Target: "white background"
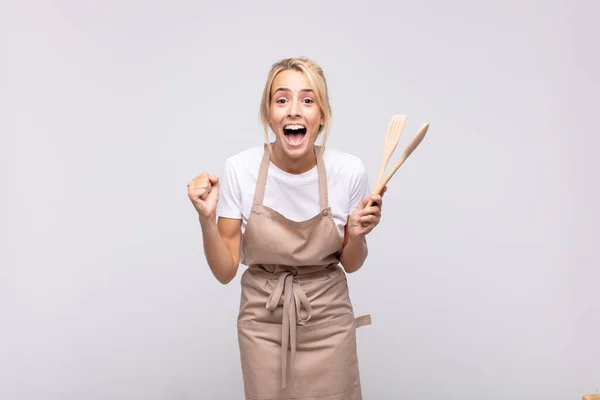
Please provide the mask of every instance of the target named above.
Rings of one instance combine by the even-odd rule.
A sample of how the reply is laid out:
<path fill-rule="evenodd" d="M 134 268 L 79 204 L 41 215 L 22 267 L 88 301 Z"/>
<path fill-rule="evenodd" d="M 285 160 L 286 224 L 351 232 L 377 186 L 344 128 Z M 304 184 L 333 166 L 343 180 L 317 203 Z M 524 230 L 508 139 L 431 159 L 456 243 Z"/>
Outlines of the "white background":
<path fill-rule="evenodd" d="M 185 184 L 200 172 L 221 173 L 226 157 L 263 142 L 257 107 L 270 65 L 283 57 L 305 55 L 320 63 L 328 79 L 334 116 L 330 146 L 362 157 L 372 182 L 377 175 L 385 130 L 392 114 L 409 116 L 399 148 L 404 146 L 424 121 L 431 123 L 427 137 L 390 183 L 381 224 L 369 237 L 370 254 L 364 268 L 348 277 L 356 314 L 372 313 L 373 324 L 358 331 L 364 399 L 580 399 L 582 394 L 600 391 L 599 209 L 598 54 L 598 1 L 412 1 L 396 2 L 302 1 L 201 2 L 197 1 L 2 1 L 0 6 L 0 191 L 0 398 L 10 400 L 241 399 L 243 390 L 236 333 L 240 274 L 228 287 L 214 280 L 204 259 L 199 226 Z"/>

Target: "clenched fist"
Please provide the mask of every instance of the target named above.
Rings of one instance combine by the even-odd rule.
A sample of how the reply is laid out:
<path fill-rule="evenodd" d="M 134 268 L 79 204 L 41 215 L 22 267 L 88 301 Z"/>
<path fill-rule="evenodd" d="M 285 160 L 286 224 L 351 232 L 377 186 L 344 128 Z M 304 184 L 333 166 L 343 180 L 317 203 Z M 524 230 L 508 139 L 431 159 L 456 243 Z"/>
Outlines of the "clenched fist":
<path fill-rule="evenodd" d="M 204 173 L 194 178 L 187 186 L 188 188 L 188 195 L 200 217 L 215 217 L 218 197 L 219 193 L 219 179 L 217 175 L 209 175 L 208 173 Z"/>

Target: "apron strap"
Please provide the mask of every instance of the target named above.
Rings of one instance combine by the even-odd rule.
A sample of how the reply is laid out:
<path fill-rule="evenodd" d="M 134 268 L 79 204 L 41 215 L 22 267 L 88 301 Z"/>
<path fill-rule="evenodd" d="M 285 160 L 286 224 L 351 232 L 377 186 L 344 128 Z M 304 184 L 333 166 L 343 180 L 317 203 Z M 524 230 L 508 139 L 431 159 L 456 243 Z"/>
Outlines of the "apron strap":
<path fill-rule="evenodd" d="M 266 185 L 266 181 L 267 175 L 270 159 L 270 151 L 268 147 L 264 151 L 263 157 L 260 165 L 258 174 L 254 197 L 253 204 L 259 206 L 263 204 L 264 197 Z"/>
<path fill-rule="evenodd" d="M 314 149 L 316 155 L 318 175 L 319 186 L 320 202 L 321 212 L 329 207 L 328 200 L 328 194 L 327 181 L 326 170 L 321 152 L 319 148 L 316 145 Z"/>
<path fill-rule="evenodd" d="M 290 359 L 292 375 L 292 381 L 295 381 L 295 369 L 297 320 L 305 322 L 311 318 L 312 310 L 310 303 L 304 291 L 291 272 L 283 272 L 279 274 L 277 285 L 269 297 L 266 304 L 267 309 L 273 311 L 283 302 L 282 333 L 281 356 L 282 388 L 287 387 L 288 353 L 288 346 L 291 351 Z M 306 318 L 302 318 L 300 314 L 302 307 L 306 312 Z"/>
<path fill-rule="evenodd" d="M 361 315 L 363 316 L 356 317 L 355 320 L 355 327 L 358 328 L 367 325 L 371 325 L 371 315 Z"/>

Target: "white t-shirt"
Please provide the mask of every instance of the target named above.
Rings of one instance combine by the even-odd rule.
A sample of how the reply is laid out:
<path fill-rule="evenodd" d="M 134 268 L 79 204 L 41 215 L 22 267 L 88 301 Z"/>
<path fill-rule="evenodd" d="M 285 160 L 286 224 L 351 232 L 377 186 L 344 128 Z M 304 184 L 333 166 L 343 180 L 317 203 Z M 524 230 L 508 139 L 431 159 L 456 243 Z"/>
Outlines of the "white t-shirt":
<path fill-rule="evenodd" d="M 358 157 L 326 147 L 323 158 L 327 176 L 328 200 L 340 237 L 343 237 L 348 216 L 364 198 L 371 193 L 365 166 Z M 264 201 L 264 205 L 273 209 L 292 221 L 303 221 L 312 218 L 320 212 L 318 173 L 316 166 L 303 174 L 290 174 L 278 168 L 271 162 L 268 170 Z M 260 164 L 264 153 L 264 147 L 260 145 L 248 149 L 228 158 L 225 163 L 224 171 L 219 180 L 220 184 L 219 198 L 217 208 L 217 216 L 242 220 L 242 233 L 243 235 L 251 211 Z M 242 254 L 241 263 L 245 263 Z"/>

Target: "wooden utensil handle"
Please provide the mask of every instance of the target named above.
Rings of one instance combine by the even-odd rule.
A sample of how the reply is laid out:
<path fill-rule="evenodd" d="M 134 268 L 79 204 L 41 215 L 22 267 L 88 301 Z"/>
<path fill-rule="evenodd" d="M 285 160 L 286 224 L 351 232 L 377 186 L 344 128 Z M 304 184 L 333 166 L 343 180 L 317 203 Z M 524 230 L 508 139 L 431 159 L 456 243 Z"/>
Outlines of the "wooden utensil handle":
<path fill-rule="evenodd" d="M 418 132 L 405 149 L 402 154 L 400 158 L 391 171 L 383 181 L 377 185 L 375 191 L 374 189 L 373 194 L 380 194 L 383 189 L 387 184 L 395 173 L 406 160 L 419 145 L 422 141 L 424 137 L 428 130 L 429 123 L 424 123 L 421 127 Z M 370 199 L 366 207 L 370 207 L 374 202 Z"/>
<path fill-rule="evenodd" d="M 381 194 L 381 193 L 394 174 L 400 167 L 403 164 L 407 157 L 406 153 L 403 153 L 401 158 L 399 161 L 394 167 L 390 173 L 376 188 L 373 192 L 373 194 Z M 373 202 L 371 198 L 367 204 L 366 208 L 372 206 Z"/>

